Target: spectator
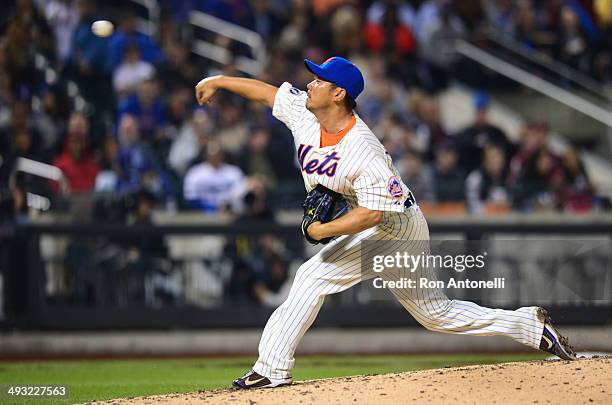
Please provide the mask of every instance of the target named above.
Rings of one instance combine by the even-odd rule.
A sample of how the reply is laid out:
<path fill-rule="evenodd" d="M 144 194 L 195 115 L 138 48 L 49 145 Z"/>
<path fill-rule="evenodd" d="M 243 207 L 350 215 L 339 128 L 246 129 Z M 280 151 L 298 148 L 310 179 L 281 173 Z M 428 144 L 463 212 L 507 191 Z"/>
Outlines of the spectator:
<path fill-rule="evenodd" d="M 46 19 L 44 14 L 37 5 L 35 0 L 16 0 L 16 9 L 12 21 L 19 21 L 29 28 L 32 42 L 30 45 L 46 58 L 50 61 L 54 62 L 56 60 L 55 55 L 55 43 L 56 39 L 50 26 Z"/>
<path fill-rule="evenodd" d="M 400 168 L 400 172 L 402 180 L 410 189 L 413 193 L 417 201 L 430 202 L 434 201 L 435 198 L 433 186 L 433 177 L 430 166 L 426 165 L 421 154 L 411 150 L 406 153 L 405 159 L 401 163 Z"/>
<path fill-rule="evenodd" d="M 201 209 L 207 213 L 213 214 L 221 212 L 236 211 L 240 208 L 238 198 L 243 189 L 244 183 L 244 175 L 238 167 L 225 163 L 223 152 L 218 144 L 209 143 L 206 153 L 203 157 L 202 162 L 189 169 L 184 180 L 184 198 L 192 207 Z"/>
<path fill-rule="evenodd" d="M 252 0 L 251 2 L 253 7 L 252 24 L 253 30 L 261 35 L 265 42 L 269 42 L 273 37 L 277 35 L 281 27 L 281 22 L 276 14 L 271 8 L 269 0 Z"/>
<path fill-rule="evenodd" d="M 125 114 L 131 114 L 137 121 L 144 140 L 151 143 L 160 135 L 159 133 L 167 121 L 166 112 L 166 108 L 158 94 L 158 87 L 157 82 L 153 79 L 143 81 L 139 84 L 137 93 L 130 96 L 125 99 L 119 104 L 118 111 L 119 119 Z"/>
<path fill-rule="evenodd" d="M 188 48 L 188 45 L 178 40 L 171 39 L 166 42 L 164 49 L 168 57 L 166 62 L 158 67 L 158 77 L 163 86 L 166 91 L 170 91 L 178 87 L 193 87 L 201 78 L 201 73 L 202 69 L 199 69 L 200 65 Z"/>
<path fill-rule="evenodd" d="M 360 117 L 374 126 L 385 116 L 391 115 L 396 116 L 403 121 L 408 121 L 405 109 L 404 101 L 406 96 L 402 89 L 395 85 L 393 81 L 386 77 L 382 77 L 371 84 L 372 89 L 368 93 L 361 96 L 359 108 Z"/>
<path fill-rule="evenodd" d="M 355 8 L 349 5 L 344 5 L 335 10 L 330 20 L 331 34 L 331 53 L 338 55 L 349 55 L 360 50 L 362 38 L 361 37 L 361 16 Z"/>
<path fill-rule="evenodd" d="M 460 163 L 467 174 L 479 168 L 482 163 L 483 153 L 485 145 L 491 144 L 495 144 L 501 147 L 505 155 L 505 161 L 508 161 L 514 153 L 515 146 L 508 139 L 503 131 L 496 126 L 490 123 L 488 116 L 489 98 L 487 93 L 477 93 L 474 98 L 475 117 L 473 123 L 458 134 L 457 138 L 460 154 Z"/>
<path fill-rule="evenodd" d="M 424 47 L 429 41 L 432 34 L 437 31 L 443 26 L 447 26 L 451 30 L 457 32 L 462 32 L 465 30 L 462 22 L 452 9 L 451 1 L 447 0 L 426 0 L 419 7 L 415 20 L 414 32 L 417 34 L 419 45 Z"/>
<path fill-rule="evenodd" d="M 18 0 L 15 5 L 15 9 L 11 15 L 4 9 L 3 14 L 8 14 L 9 18 L 4 29 L 6 58 L 4 67 L 9 73 L 13 87 L 13 93 L 23 99 L 31 97 L 43 79 L 35 65 L 35 54 L 41 54 L 50 60 L 54 60 L 54 38 L 47 23 L 31 0 Z"/>
<path fill-rule="evenodd" d="M 190 109 L 193 97 L 192 90 L 187 88 L 176 88 L 168 95 L 167 108 L 167 119 L 166 124 L 155 133 L 156 135 L 152 142 L 157 161 L 161 163 L 163 168 L 171 170 L 166 164 L 173 143 L 190 114 Z"/>
<path fill-rule="evenodd" d="M 560 198 L 559 193 L 562 186 L 563 178 L 563 173 L 556 165 L 555 156 L 546 149 L 542 148 L 531 155 L 526 161 L 517 186 L 514 191 L 514 203 L 516 207 L 524 211 L 545 210 L 550 210 L 557 209 L 560 205 Z"/>
<path fill-rule="evenodd" d="M 9 224 L 21 224 L 29 222 L 29 214 L 28 210 L 26 192 L 24 188 L 21 184 L 17 184 L 5 190 L 0 189 L 0 225 Z"/>
<path fill-rule="evenodd" d="M 600 31 L 600 36 L 598 46 L 598 51 L 593 62 L 593 74 L 596 79 L 606 84 L 605 90 L 609 96 L 612 89 L 612 0 L 595 0 L 593 5 L 596 18 Z"/>
<path fill-rule="evenodd" d="M 13 133 L 12 146 L 12 152 L 7 161 L 13 161 L 15 158 L 22 157 L 38 161 L 45 161 L 44 155 L 40 148 L 38 139 L 29 129 L 22 127 L 17 127 Z"/>
<path fill-rule="evenodd" d="M 118 184 L 119 180 L 123 175 L 121 167 L 119 165 L 119 155 L 120 147 L 116 138 L 112 136 L 107 136 L 104 141 L 102 147 L 102 155 L 100 163 L 100 171 L 96 177 L 95 184 L 95 192 L 113 192 L 118 189 Z"/>
<path fill-rule="evenodd" d="M 517 3 L 517 9 L 515 13 L 515 38 L 522 43 L 525 47 L 536 50 L 544 50 L 553 44 L 553 37 L 541 27 L 537 18 L 536 10 L 530 1 L 526 0 Z"/>
<path fill-rule="evenodd" d="M 246 183 L 246 191 L 243 197 L 244 211 L 235 223 L 240 223 L 251 222 L 255 223 L 264 221 L 269 223 L 271 222 L 275 222 L 275 217 L 268 204 L 267 191 L 267 179 L 255 176 L 247 178 Z"/>
<path fill-rule="evenodd" d="M 125 52 L 125 56 L 123 60 L 114 71 L 113 76 L 113 87 L 115 91 L 120 97 L 134 93 L 140 84 L 146 80 L 152 79 L 155 73 L 155 69 L 153 65 L 143 60 L 138 44 L 132 43 L 126 46 Z"/>
<path fill-rule="evenodd" d="M 291 11 L 288 16 L 289 20 L 280 33 L 278 40 L 278 47 L 288 54 L 301 54 L 302 50 L 307 47 L 307 38 L 308 29 L 313 19 L 312 16 L 311 4 L 309 2 L 300 0 L 294 0 L 291 4 Z"/>
<path fill-rule="evenodd" d="M 436 202 L 458 202 L 465 201 L 465 176 L 463 171 L 458 164 L 458 153 L 456 145 L 451 141 L 446 141 L 438 146 L 436 149 L 434 171 L 433 178 L 435 198 Z"/>
<path fill-rule="evenodd" d="M 11 78 L 7 71 L 4 68 L 2 61 L 4 50 L 4 46 L 0 40 L 0 131 L 8 126 L 10 122 L 10 110 L 14 99 L 12 89 Z M 4 141 L 0 134 L 0 142 Z"/>
<path fill-rule="evenodd" d="M 91 31 L 91 24 L 98 19 L 96 12 L 94 3 L 90 0 L 78 0 L 79 21 L 75 31 L 71 48 L 72 52 L 69 58 L 76 68 L 78 74 L 85 75 L 92 72 L 102 73 L 111 71 L 111 67 L 108 63 L 109 55 L 107 49 L 110 39 L 97 36 Z"/>
<path fill-rule="evenodd" d="M 193 111 L 191 118 L 180 130 L 178 134 L 173 141 L 168 156 L 168 164 L 178 175 L 183 176 L 189 167 L 199 162 L 201 156 L 205 156 L 207 145 L 211 137 L 214 126 L 208 112 L 204 109 L 198 108 Z"/>
<path fill-rule="evenodd" d="M 487 17 L 488 22 L 491 26 L 495 27 L 508 34 L 514 34 L 515 30 L 514 8 L 515 4 L 515 0 L 494 0 L 490 1 L 482 2 L 482 6 L 484 7 L 484 11 Z"/>
<path fill-rule="evenodd" d="M 612 1 L 608 0 L 595 0 L 593 3 L 595 13 L 600 27 L 604 28 L 612 26 Z"/>
<path fill-rule="evenodd" d="M 482 167 L 471 172 L 466 180 L 466 191 L 467 203 L 469 211 L 473 213 L 482 213 L 487 203 L 509 205 L 511 201 L 510 197 L 510 193 L 507 187 L 506 160 L 505 150 L 495 143 L 486 145 L 483 149 L 483 158 Z"/>
<path fill-rule="evenodd" d="M 425 154 L 428 161 L 434 159 L 434 151 L 443 143 L 450 139 L 442 125 L 440 114 L 440 107 L 437 99 L 429 96 L 425 96 L 418 102 L 416 114 L 421 123 L 417 125 L 414 147 L 417 151 Z"/>
<path fill-rule="evenodd" d="M 421 55 L 427 64 L 428 68 L 431 73 L 425 79 L 428 81 L 423 81 L 423 86 L 431 90 L 437 90 L 446 87 L 448 78 L 446 77 L 453 68 L 458 59 L 454 50 L 454 41 L 465 33 L 465 28 L 462 22 L 454 13 L 450 4 L 445 3 L 439 8 L 437 17 L 424 27 L 425 32 L 421 35 L 419 44 L 421 51 Z"/>
<path fill-rule="evenodd" d="M 41 106 L 38 110 L 32 113 L 30 117 L 33 125 L 41 135 L 42 149 L 54 155 L 61 152 L 62 147 L 61 136 L 66 133 L 66 124 L 69 120 L 70 111 L 68 98 L 64 91 L 58 86 L 49 86 L 41 90 L 40 95 Z"/>
<path fill-rule="evenodd" d="M 314 15 L 319 19 L 323 19 L 328 16 L 340 7 L 345 3 L 347 3 L 347 0 L 311 0 Z"/>
<path fill-rule="evenodd" d="M 192 104 L 193 91 L 191 87 L 178 87 L 169 92 L 167 110 L 167 126 L 173 128 L 169 130 L 166 128 L 167 135 L 166 137 L 170 139 L 174 139 L 178 130 L 189 117 L 191 112 L 190 108 Z"/>
<path fill-rule="evenodd" d="M 483 2 L 477 1 L 454 1 L 452 4 L 457 15 L 469 31 L 476 32 L 480 29 L 484 21 L 485 14 Z"/>
<path fill-rule="evenodd" d="M 562 62 L 574 68 L 589 73 L 590 57 L 589 50 L 590 46 L 588 37 L 582 27 L 578 16 L 571 6 L 566 5 L 561 8 L 560 23 L 560 28 L 556 35 L 555 52 L 555 57 Z"/>
<path fill-rule="evenodd" d="M 591 211 L 593 207 L 594 189 L 591 183 L 587 172 L 577 152 L 574 148 L 569 148 L 565 153 L 563 157 L 563 169 L 564 179 L 561 199 L 564 211 L 577 212 L 587 212 Z"/>
<path fill-rule="evenodd" d="M 246 175 L 251 176 L 257 176 L 266 180 L 266 186 L 272 187 L 276 184 L 277 176 L 274 169 L 273 158 L 270 154 L 269 146 L 270 142 L 270 134 L 268 130 L 264 128 L 256 128 L 251 131 L 252 134 L 247 141 L 247 143 L 241 151 L 239 155 L 239 166 Z"/>
<path fill-rule="evenodd" d="M 252 15 L 252 9 L 250 6 L 249 1 L 245 0 L 209 0 L 201 2 L 200 9 L 205 13 L 210 14 L 227 21 L 248 28 L 250 19 Z"/>
<path fill-rule="evenodd" d="M 285 300 L 289 293 L 287 284 L 288 278 L 288 263 L 282 256 L 276 253 L 263 254 L 261 270 L 255 273 L 255 279 L 253 285 L 253 293 L 257 300 L 263 305 L 268 307 L 275 308 Z"/>
<path fill-rule="evenodd" d="M 110 68 L 115 69 L 123 62 L 127 48 L 132 44 L 137 44 L 140 50 L 143 60 L 151 64 L 156 65 L 163 63 L 165 60 L 165 56 L 160 48 L 149 35 L 142 33 L 137 30 L 137 16 L 133 9 L 129 8 L 122 11 L 116 34 L 113 35 L 108 46 L 110 54 Z"/>
<path fill-rule="evenodd" d="M 119 125 L 119 134 L 120 148 L 118 156 L 118 165 L 120 169 L 120 176 L 117 186 L 117 191 L 123 194 L 136 191 L 142 188 L 142 183 L 145 173 L 154 171 L 157 166 L 152 151 L 141 139 L 138 123 L 135 117 L 125 113 L 121 118 Z"/>
<path fill-rule="evenodd" d="M 100 161 L 100 171 L 96 177 L 95 186 L 96 195 L 94 207 L 93 218 L 97 221 L 107 223 L 124 224 L 127 220 L 132 194 L 126 193 L 117 193 L 120 179 L 124 178 L 123 172 L 120 166 L 119 156 L 120 146 L 117 140 L 114 136 L 107 136 L 104 140 L 101 160 Z"/>
<path fill-rule="evenodd" d="M 366 15 L 367 23 L 379 26 L 383 24 L 385 14 L 390 7 L 395 7 L 399 22 L 402 26 L 412 28 L 414 24 L 415 16 L 415 12 L 411 5 L 403 1 L 391 0 L 376 0 L 368 7 Z"/>
<path fill-rule="evenodd" d="M 91 31 L 91 24 L 99 18 L 96 14 L 95 5 L 91 0 L 79 0 L 77 4 L 79 9 L 79 22 L 74 35 L 71 55 L 68 62 L 70 73 L 74 78 L 81 94 L 85 100 L 89 102 L 94 109 L 96 119 L 92 119 L 93 143 L 97 145 L 97 141 L 105 130 L 100 123 L 109 118 L 115 103 L 112 87 L 108 85 L 112 80 L 112 67 L 109 62 L 110 55 L 108 49 L 110 39 L 97 36 Z"/>
<path fill-rule="evenodd" d="M 200 37 L 221 46 L 228 44 L 233 60 L 219 65 L 191 53 L 192 38 L 180 29 L 189 8 L 203 8 L 262 34 L 272 62 L 259 74 L 272 83 L 283 76 L 300 88 L 311 79 L 306 69 L 293 69 L 300 55 L 323 61 L 333 48 L 335 53 L 367 51 L 384 54 L 385 58 L 364 57 L 359 63 L 366 72 L 366 80 L 376 83 L 360 102 L 359 113 L 373 127 L 391 156 L 406 158 L 398 168 L 422 202 L 435 196 L 433 179 L 427 188 L 427 176 L 433 178 L 433 165 L 440 167 L 436 154 L 450 138 L 441 123 L 440 107 L 434 96 L 425 95 L 441 87 L 434 82 L 441 77 L 429 61 L 439 63 L 458 79 L 474 83 L 487 79 L 470 65 L 466 73 L 444 53 L 445 42 L 463 31 L 463 23 L 477 35 L 481 10 L 478 2 L 372 0 L 361 5 L 347 0 L 292 0 L 290 6 L 279 0 L 221 0 L 210 1 L 190 0 L 180 6 L 164 0 L 160 4 L 163 11 L 158 32 L 163 51 L 152 37 L 137 31 L 135 11 L 122 9 L 116 33 L 108 39 L 92 35 L 91 22 L 106 17 L 96 11 L 96 2 L 89 0 L 19 0 L 16 7 L 9 7 L 3 19 L 0 46 L 0 179 L 6 180 L 18 155 L 48 162 L 65 162 L 82 147 L 75 135 L 64 135 L 71 110 L 87 111 L 91 128 L 88 134 L 92 155 L 102 158 L 95 189 L 124 195 L 143 188 L 151 190 L 161 199 L 171 199 L 173 182 L 162 168 L 169 167 L 179 182 L 193 163 L 200 165 L 210 142 L 221 142 L 230 162 L 238 164 L 246 173 L 272 180 L 279 192 L 269 189 L 269 199 L 279 207 L 295 207 L 294 196 L 304 194 L 292 155 L 284 152 L 294 141 L 287 129 L 265 107 L 225 102 L 229 94 L 220 92 L 211 103 L 191 117 L 192 89 L 204 72 L 237 72 L 241 56 L 249 56 L 247 48 L 219 35 Z M 558 53 L 558 57 L 604 81 L 612 81 L 609 0 L 587 2 L 496 0 L 482 3 L 494 26 L 511 33 L 531 47 Z M 546 124 L 528 125 L 521 140 L 521 151 L 511 158 L 514 149 L 501 130 L 488 122 L 486 97 L 476 98 L 475 121 L 456 136 L 463 173 L 480 172 L 479 186 L 487 188 L 483 145 L 498 144 L 511 162 L 507 179 L 514 193 L 521 186 L 529 159 L 544 149 L 552 160 L 553 177 L 560 176 L 565 185 L 555 184 L 556 206 L 579 210 L 588 199 L 582 173 L 571 154 L 564 163 L 548 149 Z M 137 118 L 140 128 L 135 146 L 106 137 L 126 114 Z M 411 112 L 406 107 L 406 93 L 416 102 Z M 235 204 L 248 206 L 251 193 L 247 199 L 237 198 Z M 119 104 L 109 83 L 113 73 Z M 31 179 L 23 181 L 25 192 L 32 192 Z M 119 3 L 114 1 L 99 10 L 113 10 Z M 594 29 L 589 14 L 596 17 L 598 31 Z M 555 49 L 555 32 L 562 36 Z"/>
<path fill-rule="evenodd" d="M 31 114 L 30 103 L 23 101 L 14 101 L 11 106 L 8 116 L 5 120 L 2 127 L 0 127 L 0 137 L 8 150 L 13 149 L 15 140 L 17 135 L 22 133 L 27 132 L 31 142 L 28 145 L 28 156 L 24 156 L 35 160 L 48 161 L 48 150 L 45 149 L 45 144 L 44 139 L 37 127 L 38 126 Z"/>
<path fill-rule="evenodd" d="M 154 284 L 157 280 L 157 273 L 161 272 L 162 264 L 167 254 L 163 236 L 145 233 L 141 233 L 133 237 L 121 238 L 120 242 L 129 249 L 125 259 L 125 266 L 122 270 L 123 281 L 121 285 L 124 289 L 123 294 L 128 304 L 153 304 L 155 300 L 155 293 Z M 136 192 L 134 197 L 135 201 L 132 216 L 128 217 L 127 226 L 154 226 L 153 211 L 156 202 L 155 195 L 144 190 Z"/>
<path fill-rule="evenodd" d="M 279 240 L 272 235 L 238 235 L 230 239 L 226 249 L 226 256 L 231 259 L 233 267 L 232 275 L 227 290 L 227 296 L 241 300 L 254 300 L 263 303 L 278 297 L 279 287 L 273 282 L 278 280 L 277 276 L 281 275 L 282 271 L 278 272 L 279 268 L 273 268 L 277 263 L 268 259 L 273 255 L 280 255 L 283 249 Z M 237 224 L 249 224 L 255 227 L 263 223 L 274 223 L 275 219 L 267 204 L 267 193 L 264 180 L 256 177 L 251 177 L 246 180 L 247 185 L 243 200 L 245 208 L 243 213 L 233 222 Z"/>
<path fill-rule="evenodd" d="M 385 58 L 386 63 L 389 76 L 397 80 L 401 80 L 406 86 L 417 84 L 415 63 L 416 49 L 416 43 L 411 26 L 404 23 L 403 21 L 408 18 L 406 8 L 399 5 L 388 2 L 382 6 L 382 15 L 378 18 L 374 19 L 378 22 L 368 21 L 364 27 L 364 41 L 365 45 L 370 52 L 381 55 Z"/>
<path fill-rule="evenodd" d="M 245 145 L 249 136 L 249 129 L 246 121 L 240 119 L 243 112 L 243 108 L 240 104 L 234 102 L 221 104 L 219 128 L 218 129 L 217 136 L 223 150 L 229 153 L 235 154 L 239 152 L 243 145 Z"/>
<path fill-rule="evenodd" d="M 601 82 L 605 85 L 603 90 L 610 94 L 611 94 L 610 89 L 612 89 L 612 52 L 605 50 L 596 55 L 594 62 L 593 69 L 593 74 L 594 78 Z M 612 41 L 612 34 L 611 39 Z"/>
<path fill-rule="evenodd" d="M 232 267 L 230 278 L 223 289 L 224 298 L 229 302 L 233 304 L 242 303 L 248 303 L 252 305 L 255 300 L 253 296 L 254 275 L 249 263 L 247 261 L 248 259 L 239 254 L 236 249 L 237 245 L 232 245 L 225 248 L 224 256 L 230 258 L 230 262 Z"/>
<path fill-rule="evenodd" d="M 67 179 L 72 193 L 85 193 L 91 191 L 94 187 L 96 177 L 99 171 L 99 167 L 91 155 L 88 145 L 89 124 L 87 119 L 82 113 L 73 113 L 68 124 L 68 131 L 65 142 L 64 151 L 59 157 L 55 159 L 54 165 L 61 169 Z"/>
<path fill-rule="evenodd" d="M 522 128 L 520 138 L 520 147 L 518 151 L 513 157 L 510 163 L 508 184 L 514 188 L 520 180 L 520 176 L 530 156 L 542 149 L 548 150 L 553 159 L 554 166 L 556 169 L 560 168 L 560 158 L 549 151 L 549 144 L 550 128 L 547 122 L 541 122 L 537 123 L 530 123 Z"/>
<path fill-rule="evenodd" d="M 411 147 L 415 140 L 415 135 L 411 129 L 401 123 L 398 117 L 394 116 L 382 118 L 382 124 L 376 128 L 381 130 L 382 142 L 388 154 L 394 159 L 400 160 Z"/>
<path fill-rule="evenodd" d="M 61 67 L 68 59 L 72 52 L 72 39 L 79 22 L 79 11 L 75 0 L 48 0 L 44 6 L 44 14 L 50 26 L 52 27 L 56 41 L 56 52 L 57 58 Z"/>

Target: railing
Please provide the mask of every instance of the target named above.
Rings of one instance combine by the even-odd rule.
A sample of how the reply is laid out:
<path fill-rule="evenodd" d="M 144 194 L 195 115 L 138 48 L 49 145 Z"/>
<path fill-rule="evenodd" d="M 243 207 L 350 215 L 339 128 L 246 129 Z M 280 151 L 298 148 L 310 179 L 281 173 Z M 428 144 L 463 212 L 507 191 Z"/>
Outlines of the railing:
<path fill-rule="evenodd" d="M 62 171 L 58 167 L 37 161 L 21 157 L 16 160 L 14 168 L 10 175 L 9 182 L 11 186 L 15 185 L 17 173 L 22 172 L 41 177 L 58 182 L 59 186 L 59 190 L 62 196 L 70 195 L 70 186 Z"/>
<path fill-rule="evenodd" d="M 237 25 L 199 11 L 191 11 L 189 17 L 189 22 L 194 26 L 217 34 L 247 45 L 252 52 L 253 58 L 249 58 L 244 56 L 236 56 L 235 61 L 238 69 L 250 75 L 256 76 L 261 72 L 265 64 L 266 58 L 266 51 L 264 42 L 262 38 L 258 33 Z M 200 39 L 195 39 L 193 45 L 193 52 L 200 56 L 222 64 L 225 64 L 231 61 L 232 56 L 231 52 L 224 48 L 213 43 Z"/>
<path fill-rule="evenodd" d="M 458 39 L 455 43 L 455 49 L 457 53 L 482 65 L 500 74 L 553 99 L 575 110 L 580 112 L 605 125 L 612 128 L 612 114 L 609 110 L 598 105 L 567 90 L 553 84 L 523 69 L 509 63 L 481 49 L 462 39 Z"/>
<path fill-rule="evenodd" d="M 156 37 L 158 36 L 159 20 L 160 12 L 159 7 L 156 0 L 130 0 L 130 1 L 139 5 L 146 9 L 148 14 L 148 19 L 138 17 L 138 30 L 149 35 L 149 36 Z"/>
<path fill-rule="evenodd" d="M 297 226 L 265 224 L 257 225 L 240 223 L 233 225 L 197 225 L 131 226 L 90 224 L 37 224 L 18 226 L 9 231 L 0 229 L 0 268 L 13 296 L 21 305 L 8 305 L 6 327 L 22 329 L 72 329 L 223 328 L 258 327 L 264 324 L 273 308 L 217 299 L 199 297 L 219 288 L 219 284 L 209 274 L 224 274 L 222 262 L 227 259 L 223 245 L 229 236 L 244 243 L 245 237 L 272 234 L 283 240 L 299 264 L 313 253 L 303 253 L 304 243 Z M 500 293 L 473 290 L 453 291 L 451 297 L 473 300 L 489 306 L 512 307 L 535 304 L 542 298 L 546 307 L 559 309 L 560 323 L 593 324 L 612 321 L 612 277 L 610 240 L 612 235 L 612 219 L 603 216 L 565 221 L 561 216 L 536 219 L 527 216 L 511 220 L 497 221 L 465 218 L 430 220 L 432 240 L 456 241 L 470 241 L 488 249 L 492 270 L 506 275 L 510 286 Z M 417 325 L 402 309 L 392 302 L 383 303 L 361 285 L 330 299 L 316 324 L 320 326 L 400 326 Z M 167 253 L 135 266 L 129 240 L 163 237 Z M 157 298 L 150 291 L 173 285 L 178 289 L 178 297 L 171 304 L 155 305 Z M 134 287 L 134 282 L 142 283 L 142 301 L 123 301 L 118 296 Z M 69 295 L 55 295 L 55 277 L 71 289 Z M 573 281 L 554 284 L 561 277 L 560 271 Z M 62 269 L 70 260 L 75 274 Z M 88 294 L 93 294 L 95 299 L 82 301 Z M 78 284 L 86 278 L 89 284 L 85 286 Z M 88 263 L 74 267 L 82 259 Z M 214 262 L 215 253 L 221 262 Z"/>
<path fill-rule="evenodd" d="M 585 74 L 571 67 L 556 60 L 550 56 L 540 51 L 527 47 L 510 35 L 492 27 L 488 27 L 484 33 L 488 39 L 492 41 L 498 46 L 503 48 L 509 52 L 517 55 L 536 65 L 540 68 L 559 76 L 565 80 L 574 84 L 580 89 L 587 90 L 593 95 L 608 101 L 612 101 L 612 97 L 602 91 L 602 84 Z"/>

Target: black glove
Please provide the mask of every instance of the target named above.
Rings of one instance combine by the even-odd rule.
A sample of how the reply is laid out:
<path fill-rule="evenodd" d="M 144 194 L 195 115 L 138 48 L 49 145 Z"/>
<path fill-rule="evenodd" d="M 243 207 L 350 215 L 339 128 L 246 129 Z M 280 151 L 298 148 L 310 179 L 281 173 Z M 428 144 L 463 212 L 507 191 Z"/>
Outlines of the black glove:
<path fill-rule="evenodd" d="M 301 226 L 301 230 L 307 241 L 314 245 L 319 243 L 326 244 L 330 242 L 332 237 L 325 238 L 320 240 L 316 240 L 311 238 L 307 231 L 308 227 L 313 223 L 318 221 L 322 223 L 329 222 L 343 215 L 349 210 L 349 206 L 345 199 L 340 194 L 329 189 L 321 185 L 317 185 L 314 189 L 309 192 L 302 206 L 304 210 L 304 214 Z"/>

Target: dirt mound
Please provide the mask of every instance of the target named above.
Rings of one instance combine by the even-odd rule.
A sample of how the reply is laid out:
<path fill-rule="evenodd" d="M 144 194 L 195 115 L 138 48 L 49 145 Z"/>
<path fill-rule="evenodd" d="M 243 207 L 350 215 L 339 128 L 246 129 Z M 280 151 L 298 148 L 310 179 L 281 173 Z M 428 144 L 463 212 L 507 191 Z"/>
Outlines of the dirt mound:
<path fill-rule="evenodd" d="M 181 404 L 203 403 L 210 404 L 275 404 L 279 403 L 304 404 L 345 404 L 349 403 L 364 404 L 433 403 L 473 404 L 477 403 L 520 404 L 590 404 L 612 404 L 612 358 L 581 359 L 575 362 L 551 361 L 522 362 L 440 369 L 380 375 L 347 377 L 301 382 L 285 387 L 247 391 L 225 390 L 158 396 L 109 401 L 114 404 L 160 404 L 164 403 Z"/>

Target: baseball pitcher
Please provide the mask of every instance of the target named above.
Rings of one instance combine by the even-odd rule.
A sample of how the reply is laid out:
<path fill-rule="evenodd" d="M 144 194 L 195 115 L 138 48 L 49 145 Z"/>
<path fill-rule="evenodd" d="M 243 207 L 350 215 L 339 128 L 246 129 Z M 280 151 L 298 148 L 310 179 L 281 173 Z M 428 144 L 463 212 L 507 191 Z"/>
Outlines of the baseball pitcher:
<path fill-rule="evenodd" d="M 218 89 L 224 89 L 272 108 L 274 116 L 285 124 L 292 132 L 302 175 L 308 195 L 303 205 L 304 213 L 301 230 L 310 243 L 323 243 L 326 247 L 298 268 L 288 299 L 275 310 L 265 326 L 259 345 L 259 357 L 252 370 L 232 383 L 242 389 L 282 386 L 291 383 L 295 351 L 300 340 L 314 321 L 327 295 L 341 292 L 364 280 L 378 276 L 392 280 L 398 277 L 398 272 L 388 271 L 379 274 L 361 270 L 362 240 L 388 240 L 390 251 L 406 251 L 421 255 L 429 243 L 429 233 L 426 221 L 409 189 L 402 181 L 391 159 L 377 138 L 355 112 L 356 100 L 364 88 L 364 79 L 359 69 L 352 62 L 340 57 L 333 57 L 319 65 L 305 59 L 306 68 L 314 75 L 305 92 L 286 82 L 279 87 L 251 79 L 221 76 L 205 78 L 194 88 L 199 105 L 209 101 Z M 539 307 L 524 307 L 513 311 L 481 307 L 471 302 L 448 299 L 442 290 L 424 289 L 391 289 L 393 294 L 412 316 L 427 329 L 440 332 L 479 335 L 505 335 L 528 346 L 547 351 L 567 360 L 575 360 L 575 354 L 565 338 L 555 328 L 545 310 Z M 415 277 L 436 278 L 427 268 L 416 269 Z"/>

